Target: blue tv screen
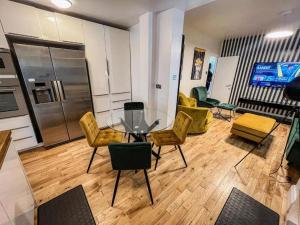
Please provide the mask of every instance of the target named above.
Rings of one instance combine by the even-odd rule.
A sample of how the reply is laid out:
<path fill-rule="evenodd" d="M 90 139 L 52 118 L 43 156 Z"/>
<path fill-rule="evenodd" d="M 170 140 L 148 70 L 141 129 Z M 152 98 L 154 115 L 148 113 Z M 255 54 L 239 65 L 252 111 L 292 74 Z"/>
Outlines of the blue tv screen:
<path fill-rule="evenodd" d="M 272 62 L 268 63 L 255 63 L 253 66 L 252 73 L 250 79 L 250 85 L 266 87 L 284 87 L 284 86 L 295 78 L 299 76 L 300 76 L 300 63 L 298 62 Z"/>

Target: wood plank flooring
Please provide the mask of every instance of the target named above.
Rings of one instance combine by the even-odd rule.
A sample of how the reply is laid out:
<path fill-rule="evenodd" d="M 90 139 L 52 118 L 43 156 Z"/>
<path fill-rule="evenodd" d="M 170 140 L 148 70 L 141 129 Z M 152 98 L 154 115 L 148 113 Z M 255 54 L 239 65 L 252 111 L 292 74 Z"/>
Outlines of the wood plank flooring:
<path fill-rule="evenodd" d="M 92 152 L 85 139 L 76 141 L 47 150 L 41 149 L 21 154 L 21 158 L 33 190 L 35 199 L 39 205 L 82 183 L 97 224 L 109 224 L 118 225 L 131 224 L 144 225 L 163 224 L 168 225 L 191 224 L 213 225 L 217 218 L 232 188 L 236 187 L 275 211 L 280 215 L 280 223 L 284 225 L 284 217 L 286 209 L 286 197 L 290 184 L 286 183 L 285 174 L 292 175 L 294 183 L 299 178 L 299 172 L 293 169 L 286 170 L 285 166 L 272 176 L 269 176 L 270 172 L 278 167 L 288 134 L 289 126 L 281 124 L 263 146 L 252 154 L 238 167 L 237 171 L 232 167 L 253 147 L 253 143 L 237 137 L 230 134 L 231 123 L 224 120 L 214 119 L 207 133 L 201 135 L 189 136 L 182 148 L 189 167 L 185 168 L 178 150 L 171 146 L 162 148 L 162 157 L 155 172 L 154 169 L 154 158 L 151 171 L 149 169 L 149 177 L 155 203 L 151 206 L 148 194 L 143 172 L 134 173 L 134 171 L 122 172 L 114 207 L 110 207 L 113 189 L 117 172 L 112 171 L 108 150 L 105 146 L 97 151 L 101 155 L 96 155 L 89 174 L 86 171 Z"/>

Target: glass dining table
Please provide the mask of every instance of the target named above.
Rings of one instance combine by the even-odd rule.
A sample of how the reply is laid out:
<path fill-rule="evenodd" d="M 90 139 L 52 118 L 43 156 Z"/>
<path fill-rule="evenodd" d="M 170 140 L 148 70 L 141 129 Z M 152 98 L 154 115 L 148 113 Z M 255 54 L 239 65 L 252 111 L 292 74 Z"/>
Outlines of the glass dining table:
<path fill-rule="evenodd" d="M 140 142 L 147 141 L 147 137 L 151 132 L 164 130 L 170 127 L 173 122 L 173 118 L 171 117 L 165 112 L 160 111 L 156 109 L 145 108 L 141 110 L 116 110 L 110 113 L 110 115 L 106 118 L 107 126 L 116 131 L 118 131 L 131 136 L 135 139 L 135 142 Z M 152 151 L 153 155 L 157 157 L 156 153 Z"/>

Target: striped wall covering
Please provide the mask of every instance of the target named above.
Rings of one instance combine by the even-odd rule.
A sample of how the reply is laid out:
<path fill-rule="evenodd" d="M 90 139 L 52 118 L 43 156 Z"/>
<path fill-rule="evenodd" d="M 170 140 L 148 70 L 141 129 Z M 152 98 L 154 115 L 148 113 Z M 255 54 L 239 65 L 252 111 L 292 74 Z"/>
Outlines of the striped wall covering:
<path fill-rule="evenodd" d="M 230 56 L 240 56 L 237 69 L 234 80 L 229 102 L 233 104 L 237 104 L 239 97 L 251 98 L 257 100 L 275 102 L 283 104 L 295 105 L 300 104 L 296 102 L 283 99 L 283 88 L 261 87 L 254 87 L 249 85 L 249 80 L 251 75 L 252 67 L 255 62 L 300 62 L 300 29 L 295 34 L 289 38 L 283 39 L 277 39 L 273 40 L 264 38 L 264 34 L 235 38 L 231 38 L 224 40 L 221 52 L 221 57 Z M 253 106 L 246 104 L 240 104 L 239 106 L 244 108 L 282 115 L 287 113 L 283 110 L 274 109 L 261 106 Z"/>

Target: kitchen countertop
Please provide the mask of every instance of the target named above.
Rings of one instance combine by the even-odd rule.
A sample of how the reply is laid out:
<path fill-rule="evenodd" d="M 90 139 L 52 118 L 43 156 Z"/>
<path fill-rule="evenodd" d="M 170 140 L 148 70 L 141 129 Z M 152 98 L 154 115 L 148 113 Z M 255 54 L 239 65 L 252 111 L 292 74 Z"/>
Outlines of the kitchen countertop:
<path fill-rule="evenodd" d="M 11 138 L 11 131 L 9 130 L 5 131 L 0 131 L 0 169 L 1 171 L 2 164 L 6 155 L 8 149 L 10 144 Z"/>

